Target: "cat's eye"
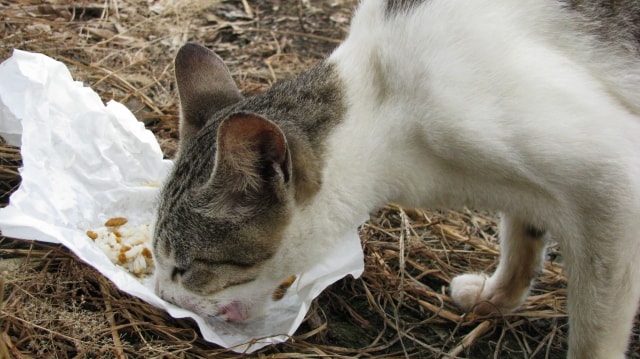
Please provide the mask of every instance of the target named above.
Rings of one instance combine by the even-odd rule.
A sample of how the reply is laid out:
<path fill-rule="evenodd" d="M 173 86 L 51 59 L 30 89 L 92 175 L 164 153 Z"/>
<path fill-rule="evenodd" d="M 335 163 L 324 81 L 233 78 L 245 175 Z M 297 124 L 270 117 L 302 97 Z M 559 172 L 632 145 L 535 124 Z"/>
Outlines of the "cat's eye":
<path fill-rule="evenodd" d="M 171 279 L 172 281 L 176 281 L 178 276 L 179 276 L 183 275 L 186 271 L 186 269 L 178 268 L 179 267 L 174 267 L 171 275 Z"/>

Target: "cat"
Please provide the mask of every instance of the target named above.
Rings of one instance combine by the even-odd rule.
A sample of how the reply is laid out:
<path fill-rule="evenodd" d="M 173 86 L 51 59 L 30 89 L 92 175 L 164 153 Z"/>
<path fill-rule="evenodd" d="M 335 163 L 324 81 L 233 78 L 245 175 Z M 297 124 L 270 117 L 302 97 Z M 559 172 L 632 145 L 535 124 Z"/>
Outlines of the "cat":
<path fill-rule="evenodd" d="M 463 310 L 514 310 L 526 299 L 532 280 L 543 264 L 545 247 L 550 236 L 560 243 L 568 278 L 569 358 L 624 358 L 640 296 L 640 69 L 639 33 L 640 7 L 636 1 L 486 0 L 364 0 L 358 7 L 347 38 L 326 60 L 295 78 L 278 83 L 262 94 L 244 99 L 219 56 L 203 47 L 188 43 L 177 52 L 175 67 L 181 107 L 179 148 L 174 168 L 162 191 L 153 240 L 156 292 L 164 298 L 199 314 L 232 322 L 247 322 L 261 315 L 267 302 L 280 299 L 295 274 L 301 272 L 372 210 L 390 201 L 410 207 L 472 207 L 500 211 L 501 258 L 494 275 L 464 274 L 451 280 L 450 295 Z"/>

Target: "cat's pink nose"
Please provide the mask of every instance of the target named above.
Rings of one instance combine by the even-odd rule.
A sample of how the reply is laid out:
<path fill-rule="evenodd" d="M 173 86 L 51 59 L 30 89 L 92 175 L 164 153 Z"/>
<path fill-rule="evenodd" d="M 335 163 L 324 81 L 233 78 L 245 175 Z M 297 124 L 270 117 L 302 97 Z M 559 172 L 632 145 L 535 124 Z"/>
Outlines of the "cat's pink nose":
<path fill-rule="evenodd" d="M 222 307 L 218 312 L 218 316 L 228 322 L 236 322 L 243 321 L 247 319 L 249 315 L 249 309 L 248 305 L 238 301 L 234 301 L 229 304 Z"/>

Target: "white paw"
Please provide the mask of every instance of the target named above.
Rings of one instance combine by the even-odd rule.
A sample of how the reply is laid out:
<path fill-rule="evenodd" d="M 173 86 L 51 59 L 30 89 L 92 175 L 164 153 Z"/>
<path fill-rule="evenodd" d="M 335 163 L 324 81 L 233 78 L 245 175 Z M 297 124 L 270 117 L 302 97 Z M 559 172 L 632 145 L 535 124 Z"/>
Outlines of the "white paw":
<path fill-rule="evenodd" d="M 451 282 L 450 287 L 450 294 L 456 304 L 464 310 L 467 311 L 471 310 L 475 305 L 481 301 L 486 300 L 486 295 L 487 291 L 486 285 L 489 278 L 483 274 L 464 274 L 454 278 Z"/>

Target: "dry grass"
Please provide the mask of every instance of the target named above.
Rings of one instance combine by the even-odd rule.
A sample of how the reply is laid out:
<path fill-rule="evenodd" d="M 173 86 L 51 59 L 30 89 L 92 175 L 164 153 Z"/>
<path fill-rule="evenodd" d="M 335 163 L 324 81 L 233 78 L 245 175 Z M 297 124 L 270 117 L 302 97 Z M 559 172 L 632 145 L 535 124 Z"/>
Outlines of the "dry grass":
<path fill-rule="evenodd" d="M 469 211 L 455 212 L 425 212 L 388 206 L 373 214 L 361 230 L 367 270 L 361 279 L 345 278 L 326 290 L 316 301 L 299 331 L 286 343 L 265 348 L 253 356 L 274 358 L 327 357 L 383 357 L 560 358 L 566 346 L 565 279 L 560 265 L 550 260 L 525 305 L 514 314 L 486 318 L 460 312 L 445 292 L 451 277 L 468 271 L 492 271 L 497 263 L 496 227 L 494 215 Z M 66 3 L 55 0 L 0 1 L 0 59 L 8 59 L 13 48 L 40 52 L 67 63 L 75 78 L 94 88 L 104 100 L 115 99 L 127 105 L 156 135 L 167 157 L 173 156 L 177 139 L 175 86 L 173 82 L 172 57 L 180 45 L 189 40 L 213 47 L 227 62 L 237 82 L 246 94 L 260 92 L 279 79 L 290 77 L 321 59 L 345 36 L 354 0 L 315 1 L 273 0 L 259 1 L 147 1 L 113 0 Z M 237 357 L 241 356 L 202 340 L 192 320 L 177 320 L 137 299 L 120 292 L 107 279 L 60 246 L 0 238 L 0 358 L 88 358 L 163 357 L 170 358 Z M 0 143 L 0 203 L 6 204 L 9 195 L 19 184 L 20 151 Z M 632 345 L 632 357 L 640 358 L 640 339 L 636 333 Z M 552 245 L 549 260 L 560 257 Z"/>

